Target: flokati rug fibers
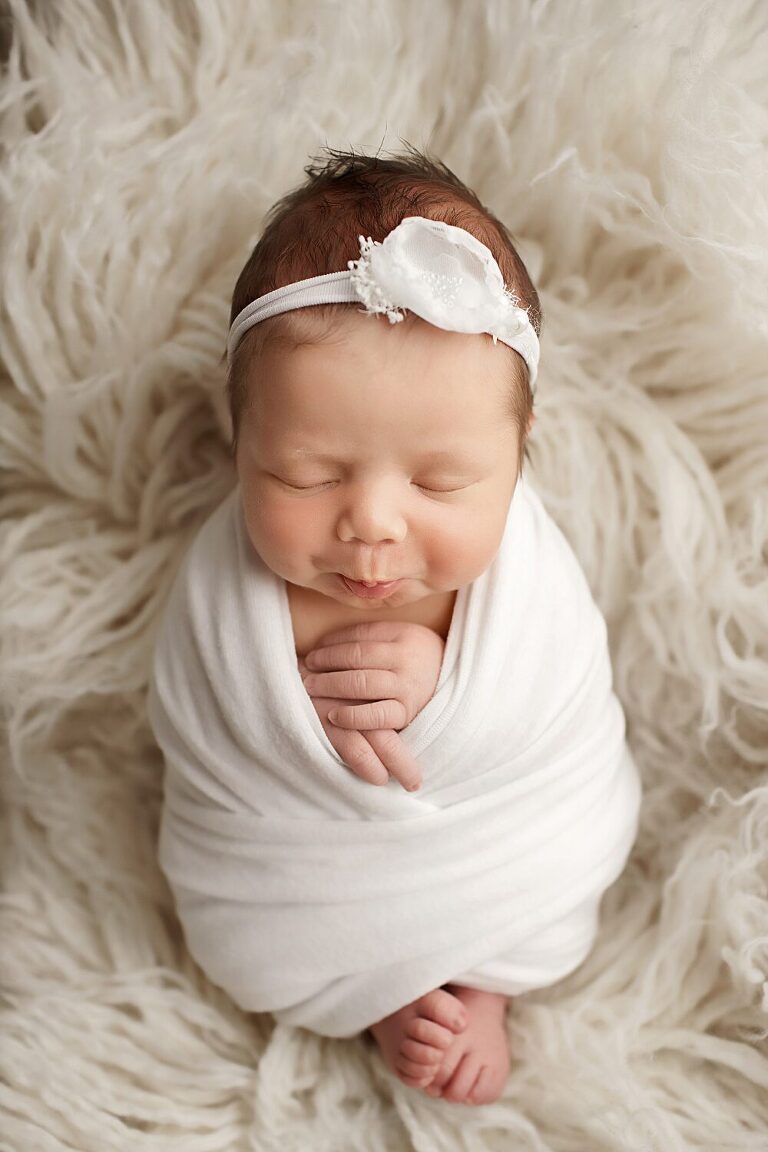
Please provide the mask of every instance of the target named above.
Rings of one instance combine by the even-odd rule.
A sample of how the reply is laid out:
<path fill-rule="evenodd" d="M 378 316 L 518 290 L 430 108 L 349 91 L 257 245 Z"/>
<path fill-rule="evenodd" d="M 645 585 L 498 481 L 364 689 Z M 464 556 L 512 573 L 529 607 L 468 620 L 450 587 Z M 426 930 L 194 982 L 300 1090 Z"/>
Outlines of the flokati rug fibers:
<path fill-rule="evenodd" d="M 335 1152 L 660 1152 L 768 1150 L 768 576 L 768 288 L 768 9 L 763 2 L 480 2 L 201 0 L 57 0 L 56 4 L 11 1 L 1 8 L 0 155 L 0 666 L 4 730 L 1 929 L 0 1146 L 14 1152 L 209 1152 L 279 1148 Z M 616 682 L 645 789 L 641 832 L 626 872 L 604 898 L 598 946 L 569 980 L 513 1001 L 508 1020 L 513 1065 L 503 1098 L 481 1109 L 432 1099 L 400 1083 L 360 1038 L 334 1041 L 239 1012 L 189 961 L 155 854 L 163 766 L 144 712 L 153 638 L 175 570 L 196 529 L 233 486 L 222 361 L 233 283 L 272 202 L 296 184 L 321 146 L 396 152 L 404 139 L 443 158 L 508 225 L 539 288 L 546 322 L 529 475 L 576 550 L 608 621 Z"/>

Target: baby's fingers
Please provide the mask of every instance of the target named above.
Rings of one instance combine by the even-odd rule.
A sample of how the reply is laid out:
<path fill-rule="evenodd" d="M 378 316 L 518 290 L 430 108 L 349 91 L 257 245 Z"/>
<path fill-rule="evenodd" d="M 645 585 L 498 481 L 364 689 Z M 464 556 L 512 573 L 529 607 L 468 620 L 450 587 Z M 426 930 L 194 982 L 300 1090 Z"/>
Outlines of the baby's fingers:
<path fill-rule="evenodd" d="M 325 671 L 364 668 L 393 669 L 397 654 L 395 646 L 390 642 L 379 642 L 359 640 L 354 640 L 341 643 L 326 643 L 311 650 L 306 654 L 305 663 L 308 671 Z"/>
<path fill-rule="evenodd" d="M 318 673 L 302 674 L 304 687 L 311 696 L 344 698 L 356 700 L 374 701 L 396 696 L 400 684 L 398 677 L 390 671 L 358 668 Z"/>
<path fill-rule="evenodd" d="M 364 781 L 379 786 L 389 783 L 389 772 L 379 759 L 368 740 L 362 733 L 335 728 L 331 724 L 326 730 L 329 740 L 341 758 L 354 774 Z"/>
<path fill-rule="evenodd" d="M 345 729 L 354 729 L 358 731 L 381 729 L 392 729 L 396 731 L 406 726 L 408 721 L 406 707 L 398 700 L 389 699 L 358 705 L 334 705 L 326 715 L 332 724 Z"/>
<path fill-rule="evenodd" d="M 420 766 L 399 735 L 394 730 L 375 730 L 364 733 L 374 751 L 391 776 L 398 781 L 407 791 L 416 791 L 422 783 L 422 776 Z"/>

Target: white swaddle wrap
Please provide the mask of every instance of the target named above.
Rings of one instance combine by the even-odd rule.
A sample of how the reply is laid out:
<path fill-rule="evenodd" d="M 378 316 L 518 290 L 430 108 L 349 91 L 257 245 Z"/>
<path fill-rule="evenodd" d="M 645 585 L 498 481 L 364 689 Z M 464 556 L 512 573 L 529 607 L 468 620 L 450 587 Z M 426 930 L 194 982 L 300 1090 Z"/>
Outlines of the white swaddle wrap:
<path fill-rule="evenodd" d="M 515 489 L 498 555 L 479 579 L 459 590 L 435 695 L 400 735 L 422 765 L 424 784 L 412 794 L 393 781 L 379 788 L 357 778 L 332 749 L 300 677 L 285 582 L 264 565 L 247 536 L 238 486 L 202 527 L 178 571 L 158 637 L 149 701 L 149 719 L 166 760 L 165 796 L 160 835 L 160 862 L 174 895 L 190 953 L 210 978 L 246 1010 L 273 1012 L 278 1019 L 332 1037 L 352 1036 L 426 992 L 450 982 L 514 994 L 554 983 L 579 966 L 594 944 L 601 895 L 623 870 L 636 835 L 640 802 L 639 775 L 626 745 L 624 715 L 613 691 L 605 625 L 573 552 L 525 477 Z"/>

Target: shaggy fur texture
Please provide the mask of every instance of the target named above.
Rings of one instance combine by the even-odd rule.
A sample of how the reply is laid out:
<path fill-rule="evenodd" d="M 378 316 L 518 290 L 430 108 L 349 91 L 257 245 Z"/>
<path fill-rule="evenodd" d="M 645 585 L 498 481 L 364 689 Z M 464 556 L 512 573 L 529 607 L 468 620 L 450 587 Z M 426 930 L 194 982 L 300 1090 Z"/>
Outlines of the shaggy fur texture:
<path fill-rule="evenodd" d="M 0 653 L 5 730 L 0 1073 L 2 1149 L 78 1152 L 255 1149 L 582 1152 L 768 1149 L 768 830 L 767 724 L 768 365 L 768 11 L 764 2 L 473 0 L 311 0 L 57 0 L 56 4 L 10 0 L 2 37 L 10 53 L 0 91 L 1 168 Z M 646 787 L 641 833 L 627 871 L 604 899 L 600 940 L 586 963 L 566 982 L 515 1000 L 508 1016 L 513 1064 L 504 1098 L 483 1109 L 437 1101 L 400 1084 L 363 1040 L 332 1041 L 238 1012 L 189 961 L 154 854 L 163 767 L 146 722 L 145 696 L 156 625 L 175 570 L 195 530 L 233 485 L 222 362 L 231 289 L 270 204 L 301 178 L 301 167 L 319 147 L 396 150 L 402 137 L 441 156 L 511 228 L 540 291 L 545 317 L 536 422 L 526 468 L 577 552 L 609 624 L 616 683 Z"/>

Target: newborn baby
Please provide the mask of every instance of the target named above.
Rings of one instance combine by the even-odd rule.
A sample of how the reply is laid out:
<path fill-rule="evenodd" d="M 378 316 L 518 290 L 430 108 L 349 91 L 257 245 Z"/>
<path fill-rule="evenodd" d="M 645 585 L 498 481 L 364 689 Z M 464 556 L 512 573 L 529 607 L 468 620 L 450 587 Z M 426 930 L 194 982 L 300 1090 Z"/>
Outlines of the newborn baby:
<path fill-rule="evenodd" d="M 276 206 L 234 292 L 229 350 L 237 489 L 203 527 L 178 575 L 157 646 L 149 715 L 168 764 L 160 852 L 193 956 L 240 1005 L 334 1036 L 369 1030 L 389 1067 L 409 1086 L 472 1105 L 498 1099 L 510 1067 L 505 1015 L 510 995 L 551 984 L 579 966 L 593 945 L 600 898 L 623 869 L 636 834 L 640 789 L 611 682 L 604 625 L 573 554 L 522 473 L 538 359 L 539 299 L 505 229 L 447 169 L 412 154 L 396 160 L 338 157 Z"/>

